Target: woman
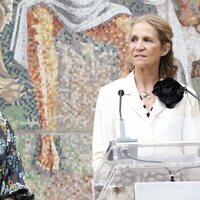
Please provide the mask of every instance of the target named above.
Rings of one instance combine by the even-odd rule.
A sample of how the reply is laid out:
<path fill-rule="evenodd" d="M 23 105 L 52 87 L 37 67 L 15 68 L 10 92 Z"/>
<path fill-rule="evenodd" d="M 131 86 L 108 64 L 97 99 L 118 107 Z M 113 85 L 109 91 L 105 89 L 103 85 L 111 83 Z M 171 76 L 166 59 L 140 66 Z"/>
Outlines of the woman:
<path fill-rule="evenodd" d="M 199 113 L 198 102 L 191 95 L 182 93 L 175 101 L 169 103 L 162 99 L 157 97 L 159 95 L 156 90 L 155 85 L 158 87 L 162 80 L 167 80 L 167 78 L 176 78 L 177 67 L 173 64 L 174 60 L 172 46 L 172 40 L 173 34 L 171 28 L 167 22 L 159 17 L 150 15 L 144 15 L 133 20 L 132 29 L 130 36 L 129 55 L 129 64 L 133 69 L 127 77 L 117 80 L 105 86 L 100 89 L 96 107 L 94 123 L 93 138 L 93 169 L 95 174 L 108 146 L 110 141 L 120 136 L 118 121 L 119 121 L 119 98 L 118 91 L 123 90 L 121 113 L 125 126 L 125 135 L 140 142 L 147 142 L 170 141 L 188 139 L 188 135 L 183 135 L 182 131 L 184 118 L 199 117 Z M 130 191 L 130 188 L 125 187 L 121 192 L 113 193 L 106 198 L 116 199 L 133 199 L 133 192 Z M 172 88 L 174 83 L 173 81 Z"/>
<path fill-rule="evenodd" d="M 0 190 L 1 194 L 0 199 L 9 200 L 33 200 L 34 196 L 29 188 L 25 185 L 24 178 L 24 170 L 22 166 L 22 162 L 17 152 L 16 147 L 15 136 L 13 131 L 8 121 L 1 115 L 0 116 Z"/>

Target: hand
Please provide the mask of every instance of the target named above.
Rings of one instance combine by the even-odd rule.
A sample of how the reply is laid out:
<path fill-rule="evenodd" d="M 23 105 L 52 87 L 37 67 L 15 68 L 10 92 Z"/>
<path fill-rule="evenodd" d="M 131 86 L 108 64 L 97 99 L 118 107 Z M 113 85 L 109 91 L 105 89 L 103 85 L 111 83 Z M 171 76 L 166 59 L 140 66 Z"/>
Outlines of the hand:
<path fill-rule="evenodd" d="M 53 136 L 47 135 L 42 135 L 40 139 L 41 139 L 41 147 L 40 152 L 37 159 L 37 163 L 39 166 L 45 170 L 46 170 L 50 171 L 59 169 L 59 158 L 55 145 Z"/>
<path fill-rule="evenodd" d="M 3 199 L 6 200 L 15 200 L 11 197 L 7 197 L 9 198 Z"/>

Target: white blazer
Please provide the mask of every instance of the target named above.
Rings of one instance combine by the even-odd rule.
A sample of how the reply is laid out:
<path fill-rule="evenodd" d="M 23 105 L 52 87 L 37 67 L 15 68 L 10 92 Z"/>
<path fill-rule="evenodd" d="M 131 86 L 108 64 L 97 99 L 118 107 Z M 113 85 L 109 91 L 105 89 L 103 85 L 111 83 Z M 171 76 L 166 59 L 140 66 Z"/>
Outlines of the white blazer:
<path fill-rule="evenodd" d="M 153 109 L 150 113 L 150 118 L 147 117 L 135 83 L 133 72 L 132 72 L 126 77 L 115 81 L 101 88 L 99 92 L 95 114 L 93 132 L 93 159 L 92 164 L 94 172 L 100 163 L 109 145 L 110 141 L 120 136 L 119 125 L 119 98 L 118 91 L 122 89 L 125 93 L 122 97 L 122 104 L 121 111 L 125 126 L 125 133 L 127 137 L 135 138 L 140 142 L 159 142 L 187 140 L 192 140 L 199 138 L 196 131 L 191 131 L 191 121 L 195 121 L 195 119 L 200 117 L 198 102 L 193 96 L 187 93 L 184 96 L 182 100 L 171 109 L 168 108 L 157 98 L 153 106 Z M 195 93 L 190 87 L 188 89 Z"/>

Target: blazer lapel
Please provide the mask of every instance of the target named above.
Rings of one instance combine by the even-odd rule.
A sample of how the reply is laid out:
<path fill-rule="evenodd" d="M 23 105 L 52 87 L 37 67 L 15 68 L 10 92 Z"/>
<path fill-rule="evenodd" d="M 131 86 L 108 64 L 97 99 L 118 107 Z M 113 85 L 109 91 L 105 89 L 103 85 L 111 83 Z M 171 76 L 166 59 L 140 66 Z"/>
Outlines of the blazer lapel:
<path fill-rule="evenodd" d="M 144 110 L 143 104 L 139 96 L 139 94 L 136 85 L 133 73 L 132 71 L 126 78 L 125 84 L 124 87 L 124 91 L 126 96 L 127 102 L 129 105 L 131 109 L 132 109 L 145 120 L 147 120 L 148 119 L 146 115 L 145 108 Z M 153 105 L 153 110 L 151 113 L 150 117 L 152 120 L 161 112 L 167 107 L 157 98 L 154 104 Z"/>
<path fill-rule="evenodd" d="M 151 113 L 151 117 L 154 118 L 161 112 L 166 108 L 165 104 L 164 104 L 157 98 L 153 106 L 153 111 Z"/>
<path fill-rule="evenodd" d="M 126 78 L 125 87 L 125 95 L 127 95 L 126 100 L 127 98 L 127 103 L 128 103 L 131 109 L 132 109 L 139 115 L 144 119 L 146 120 L 147 116 L 146 115 L 145 108 L 144 110 L 143 105 L 141 99 L 140 99 L 138 91 L 136 86 L 134 76 L 132 71 Z"/>

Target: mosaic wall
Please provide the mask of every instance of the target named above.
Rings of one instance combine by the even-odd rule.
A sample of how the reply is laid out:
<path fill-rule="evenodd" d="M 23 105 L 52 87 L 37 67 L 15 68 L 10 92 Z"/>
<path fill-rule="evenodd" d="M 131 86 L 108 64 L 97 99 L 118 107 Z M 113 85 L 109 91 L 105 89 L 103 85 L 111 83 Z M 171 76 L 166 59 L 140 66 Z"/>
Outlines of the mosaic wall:
<path fill-rule="evenodd" d="M 0 0 L 0 7 L 0 103 L 2 112 L 11 122 L 16 134 L 18 149 L 23 159 L 27 177 L 26 181 L 35 194 L 37 200 L 87 200 L 92 199 L 92 191 L 91 182 L 92 178 L 91 161 L 91 149 L 93 118 L 96 100 L 99 88 L 109 82 L 127 74 L 128 69 L 125 63 L 125 53 L 127 46 L 126 38 L 127 38 L 130 17 L 136 16 L 148 13 L 159 15 L 168 20 L 172 26 L 175 34 L 174 41 L 174 48 L 175 54 L 182 64 L 183 69 L 182 73 L 186 84 L 191 85 L 196 91 L 200 95 L 200 12 L 200 0 L 194 0 L 120 0 L 90 1 L 90 5 L 84 0 L 77 1 L 73 0 Z"/>

